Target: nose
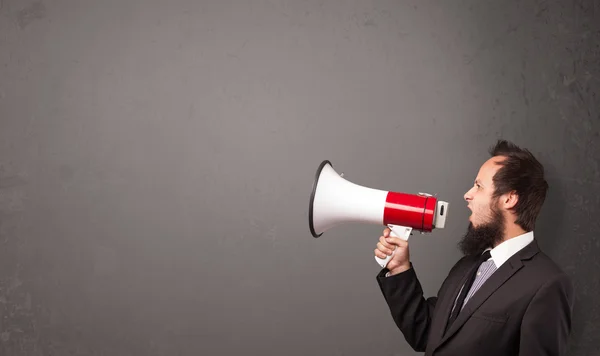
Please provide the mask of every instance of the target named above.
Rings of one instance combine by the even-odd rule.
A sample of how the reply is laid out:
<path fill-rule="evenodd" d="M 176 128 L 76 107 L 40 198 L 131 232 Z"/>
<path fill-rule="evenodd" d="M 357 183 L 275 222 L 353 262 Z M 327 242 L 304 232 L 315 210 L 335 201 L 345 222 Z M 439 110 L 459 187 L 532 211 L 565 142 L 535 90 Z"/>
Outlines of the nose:
<path fill-rule="evenodd" d="M 464 200 L 468 202 L 472 200 L 471 190 L 467 191 L 464 195 Z"/>

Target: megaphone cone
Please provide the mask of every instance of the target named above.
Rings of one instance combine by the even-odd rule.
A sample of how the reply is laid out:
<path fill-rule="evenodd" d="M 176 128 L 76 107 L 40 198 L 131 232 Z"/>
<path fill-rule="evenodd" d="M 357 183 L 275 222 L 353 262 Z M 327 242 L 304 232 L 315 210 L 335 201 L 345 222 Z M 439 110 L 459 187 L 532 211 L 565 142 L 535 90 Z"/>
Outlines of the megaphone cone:
<path fill-rule="evenodd" d="M 449 204 L 427 193 L 410 194 L 383 190 L 365 187 L 348 181 L 335 171 L 330 161 L 324 160 L 318 167 L 314 181 L 309 206 L 309 225 L 312 236 L 316 238 L 321 236 L 326 231 L 343 223 L 352 222 L 358 222 L 390 226 L 393 235 L 407 240 L 413 229 L 423 232 L 430 232 L 436 228 L 444 228 Z M 391 256 L 383 260 L 375 257 L 379 264 L 384 268 Z"/>

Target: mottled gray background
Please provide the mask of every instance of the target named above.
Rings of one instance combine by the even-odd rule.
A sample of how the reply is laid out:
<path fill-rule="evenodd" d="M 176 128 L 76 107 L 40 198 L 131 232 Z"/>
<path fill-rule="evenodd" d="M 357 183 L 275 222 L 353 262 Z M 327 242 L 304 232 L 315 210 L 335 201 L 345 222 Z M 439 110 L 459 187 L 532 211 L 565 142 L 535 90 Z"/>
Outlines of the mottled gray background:
<path fill-rule="evenodd" d="M 349 180 L 366 186 L 395 191 L 436 193 L 452 204 L 447 229 L 411 239 L 411 256 L 427 295 L 434 294 L 459 254 L 455 246 L 466 227 L 468 212 L 462 199 L 495 138 L 503 137 L 530 148 L 546 164 L 551 191 L 536 235 L 543 249 L 573 277 L 577 292 L 570 355 L 600 355 L 599 268 L 600 234 L 600 104 L 600 5 L 598 1 L 284 1 L 0 0 L 0 354 L 10 356 L 69 355 L 414 355 L 394 325 L 374 278 L 378 270 L 372 252 L 383 227 L 358 225 L 339 227 L 314 240 L 308 230 L 308 203 L 316 166 L 326 158 Z"/>

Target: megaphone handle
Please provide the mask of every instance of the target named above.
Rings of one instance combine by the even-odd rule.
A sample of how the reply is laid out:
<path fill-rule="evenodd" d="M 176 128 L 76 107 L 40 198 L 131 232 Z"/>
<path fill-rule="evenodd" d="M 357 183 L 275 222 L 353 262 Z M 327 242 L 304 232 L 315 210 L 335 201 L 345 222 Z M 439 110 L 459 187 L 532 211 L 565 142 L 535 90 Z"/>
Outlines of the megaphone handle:
<path fill-rule="evenodd" d="M 408 242 L 408 240 L 413 228 L 404 226 L 392 225 L 391 224 L 387 226 L 391 229 L 390 236 L 397 237 L 402 239 Z M 395 252 L 394 250 L 391 255 L 386 257 L 387 258 L 382 259 L 376 256 L 375 255 L 375 259 L 379 265 L 384 269 L 393 256 Z"/>

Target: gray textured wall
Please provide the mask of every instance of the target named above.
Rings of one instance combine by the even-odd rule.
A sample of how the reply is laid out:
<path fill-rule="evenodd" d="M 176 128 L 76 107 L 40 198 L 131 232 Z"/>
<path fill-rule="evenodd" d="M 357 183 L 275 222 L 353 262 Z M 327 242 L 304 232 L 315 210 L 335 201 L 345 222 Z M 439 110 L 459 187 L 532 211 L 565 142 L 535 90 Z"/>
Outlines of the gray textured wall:
<path fill-rule="evenodd" d="M 600 347 L 599 296 L 600 130 L 599 81 L 600 5 L 591 1 L 368 1 L 123 1 L 0 0 L 0 354 L 9 356 L 70 355 L 414 355 L 394 325 L 374 279 L 378 269 L 372 255 L 381 226 L 345 225 L 313 240 L 308 230 L 307 210 L 315 169 L 326 158 L 352 182 L 387 190 L 436 193 L 452 203 L 447 229 L 411 240 L 411 255 L 427 294 L 434 294 L 459 254 L 455 246 L 466 226 L 468 212 L 462 199 L 495 138 L 504 137 L 530 148 L 547 166 L 551 191 L 536 235 L 543 249 L 560 263 L 575 280 L 577 297 L 571 355 L 596 355 Z"/>

